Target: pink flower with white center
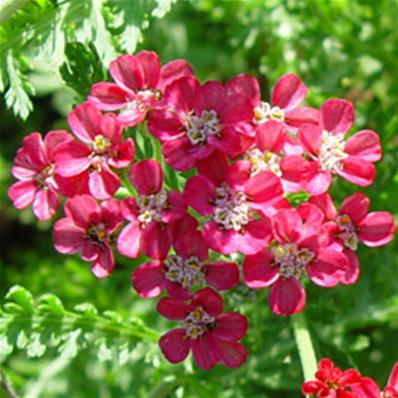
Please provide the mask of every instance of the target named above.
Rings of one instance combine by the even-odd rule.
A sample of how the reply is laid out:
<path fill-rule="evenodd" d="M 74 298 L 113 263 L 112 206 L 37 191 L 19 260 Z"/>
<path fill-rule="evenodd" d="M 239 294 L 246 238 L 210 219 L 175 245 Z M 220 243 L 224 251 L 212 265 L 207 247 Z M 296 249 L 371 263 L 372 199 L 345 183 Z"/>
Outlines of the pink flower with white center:
<path fill-rule="evenodd" d="M 219 294 L 210 288 L 206 288 L 199 291 L 187 302 L 177 300 L 167 297 L 163 298 L 158 302 L 157 309 L 160 314 L 168 319 L 180 321 L 180 327 L 172 330 L 163 335 L 159 341 L 159 346 L 166 359 L 172 363 L 178 363 L 183 361 L 191 350 L 195 363 L 202 369 L 209 369 L 220 363 L 227 367 L 239 367 L 246 360 L 248 353 L 245 347 L 239 343 L 246 333 L 248 327 L 246 318 L 241 314 L 233 312 L 223 313 L 223 301 Z"/>
<path fill-rule="evenodd" d="M 344 253 L 349 261 L 350 265 L 341 283 L 348 284 L 355 283 L 359 276 L 359 264 L 355 252 L 360 242 L 369 247 L 379 247 L 387 244 L 392 240 L 395 230 L 395 223 L 392 215 L 388 212 L 382 211 L 372 212 L 368 213 L 370 202 L 369 198 L 360 192 L 356 193 L 346 198 L 342 203 L 338 211 L 336 209 L 330 196 L 327 194 L 311 197 L 309 201 L 319 207 L 323 212 L 327 220 L 331 222 L 326 226 L 333 234 L 335 242 L 344 249 Z"/>
<path fill-rule="evenodd" d="M 271 173 L 264 171 L 251 178 L 235 172 L 229 168 L 225 155 L 220 152 L 214 152 L 210 157 L 198 164 L 199 175 L 189 178 L 185 186 L 183 195 L 186 203 L 202 216 L 206 216 L 209 220 L 204 224 L 202 233 L 205 241 L 211 249 L 224 254 L 229 254 L 237 252 L 248 254 L 256 253 L 267 245 L 271 236 L 271 228 L 267 217 L 282 200 L 282 187 L 278 177 Z"/>
<path fill-rule="evenodd" d="M 249 100 L 254 111 L 252 122 L 255 126 L 271 121 L 275 121 L 281 124 L 294 133 L 303 123 L 318 123 L 318 111 L 310 107 L 298 107 L 299 103 L 304 99 L 307 93 L 307 87 L 304 85 L 299 77 L 290 73 L 288 73 L 280 77 L 272 89 L 270 102 L 261 101 L 261 93 L 258 81 L 250 75 L 244 74 L 237 75 L 228 82 L 228 87 L 237 93 L 244 96 Z"/>
<path fill-rule="evenodd" d="M 62 144 L 73 141 L 73 137 L 65 131 L 61 130 L 49 131 L 43 140 L 40 133 L 34 132 L 24 138 L 22 147 L 18 149 L 11 172 L 19 181 L 13 184 L 8 191 L 8 195 L 16 208 L 21 209 L 33 204 L 33 213 L 40 220 L 49 220 L 55 213 L 59 204 L 58 196 L 57 192 L 67 195 L 85 192 L 88 187 L 79 185 L 77 179 L 63 178 L 55 173 L 54 157 Z"/>
<path fill-rule="evenodd" d="M 130 171 L 129 178 L 133 186 L 136 190 L 138 194 L 137 198 L 128 198 L 123 201 L 121 205 L 121 210 L 124 217 L 128 222 L 119 235 L 117 242 L 117 249 L 123 255 L 132 258 L 138 257 L 141 251 L 147 256 L 156 259 L 164 259 L 167 255 L 171 244 L 170 229 L 173 223 L 180 218 L 185 215 L 186 208 L 181 194 L 176 191 L 166 192 L 163 188 L 163 173 L 160 165 L 157 161 L 148 159 L 149 160 L 143 160 L 135 164 Z"/>
<path fill-rule="evenodd" d="M 68 116 L 68 122 L 73 132 L 82 142 L 76 141 L 69 142 L 60 147 L 55 157 L 56 166 L 56 173 L 64 177 L 70 177 L 80 175 L 82 182 L 88 182 L 89 192 L 97 199 L 108 199 L 116 192 L 120 185 L 120 179 L 113 169 L 123 169 L 128 167 L 134 159 L 134 143 L 132 139 L 122 140 L 123 127 L 116 119 L 116 115 L 110 114 L 102 115 L 100 111 L 90 103 L 86 102 L 73 109 Z"/>
<path fill-rule="evenodd" d="M 207 262 L 208 256 L 208 249 L 201 234 L 197 229 L 197 221 L 188 216 L 184 216 L 175 226 L 176 234 L 174 241 L 175 254 L 168 255 L 164 261 L 153 261 L 142 264 L 132 273 L 132 283 L 134 288 L 141 297 L 154 297 L 159 295 L 162 289 L 166 289 L 168 293 L 172 298 L 181 299 L 186 299 L 190 297 L 189 291 L 193 287 L 206 283 L 217 289 L 224 290 L 232 288 L 238 284 L 239 280 L 239 271 L 235 263 L 222 261 L 216 262 Z"/>
<path fill-rule="evenodd" d="M 108 111 L 120 111 L 117 117 L 118 121 L 127 126 L 135 126 L 144 120 L 147 116 L 148 112 L 154 108 L 162 97 L 167 86 L 173 82 L 183 77 L 192 75 L 192 70 L 185 60 L 175 60 L 168 63 L 161 67 L 158 55 L 154 52 L 150 51 L 142 51 L 133 56 L 127 54 L 120 56 L 111 62 L 109 70 L 112 77 L 116 83 L 102 82 L 94 84 L 91 88 L 88 100 L 94 104 L 98 109 Z"/>
<path fill-rule="evenodd" d="M 164 109 L 154 110 L 149 117 L 148 126 L 149 132 L 162 142 L 162 150 L 166 163 L 176 170 L 181 171 L 190 169 L 196 165 L 197 161 L 204 159 L 217 149 L 232 157 L 236 156 L 244 151 L 247 139 L 244 133 L 246 126 L 252 117 L 252 109 L 248 99 L 229 90 L 227 85 L 215 81 L 211 81 L 201 85 L 194 77 L 190 76 L 176 81 L 167 87 L 163 101 Z"/>
<path fill-rule="evenodd" d="M 245 257 L 243 265 L 244 282 L 251 288 L 258 288 L 271 287 L 269 297 L 270 306 L 273 313 L 280 315 L 290 315 L 301 311 L 304 307 L 306 299 L 305 291 L 299 282 L 303 277 L 307 277 L 315 284 L 322 287 L 334 287 L 339 283 L 348 266 L 348 260 L 343 254 L 328 247 L 328 242 L 321 229 L 324 219 L 322 212 L 313 204 L 303 204 L 294 209 L 283 209 L 276 213 L 271 219 L 274 240 L 267 249 L 250 256 Z"/>
<path fill-rule="evenodd" d="M 58 252 L 65 254 L 70 254 L 79 253 L 83 260 L 91 262 L 92 266 L 92 273 L 98 278 L 106 278 L 112 271 L 115 264 L 112 248 L 115 238 L 115 233 L 122 221 L 119 202 L 113 199 L 109 199 L 99 204 L 91 195 L 77 195 L 66 201 L 64 208 L 66 217 L 59 220 L 54 224 L 53 236 L 54 240 L 55 248 Z"/>
<path fill-rule="evenodd" d="M 318 125 L 302 125 L 298 133 L 298 137 L 304 149 L 313 160 L 312 167 L 306 189 L 311 195 L 318 195 L 326 192 L 330 186 L 332 175 L 336 174 L 354 184 L 361 186 L 368 186 L 373 182 L 375 175 L 375 169 L 373 163 L 381 159 L 381 149 L 378 135 L 370 130 L 360 130 L 345 141 L 345 136 L 352 126 L 354 118 L 354 109 L 351 103 L 342 99 L 331 99 L 324 102 L 320 109 L 320 119 Z"/>

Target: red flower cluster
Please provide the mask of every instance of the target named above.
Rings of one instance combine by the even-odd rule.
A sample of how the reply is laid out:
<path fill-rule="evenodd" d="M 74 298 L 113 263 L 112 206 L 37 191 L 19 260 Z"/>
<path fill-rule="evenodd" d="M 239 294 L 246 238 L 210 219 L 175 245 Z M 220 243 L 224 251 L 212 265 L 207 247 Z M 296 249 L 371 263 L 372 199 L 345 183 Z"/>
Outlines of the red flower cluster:
<path fill-rule="evenodd" d="M 302 388 L 302 395 L 313 395 L 317 398 L 398 398 L 398 361 L 394 365 L 388 380 L 386 387 L 382 391 L 374 380 L 368 377 L 363 377 L 359 372 L 352 368 L 344 371 L 339 368 L 334 367 L 334 364 L 328 359 L 322 359 L 318 365 L 318 369 L 315 375 L 316 380 L 303 383 Z"/>
<path fill-rule="evenodd" d="M 301 311 L 306 301 L 303 279 L 323 287 L 354 283 L 360 273 L 355 251 L 359 242 L 371 247 L 384 245 L 392 239 L 395 226 L 391 215 L 386 212 L 368 212 L 369 200 L 359 192 L 346 199 L 337 211 L 328 192 L 334 173 L 359 186 L 371 185 L 375 175 L 373 163 L 382 157 L 378 134 L 366 129 L 344 139 L 354 120 L 353 104 L 341 99 L 327 100 L 319 109 L 300 106 L 308 90 L 298 77 L 292 74 L 283 75 L 274 86 L 269 102 L 262 101 L 258 81 L 245 73 L 235 76 L 226 83 L 211 81 L 202 84 L 194 77 L 191 67 L 183 60 L 172 61 L 162 67 L 155 52 L 142 51 L 135 55 L 122 55 L 112 62 L 109 70 L 114 82 L 101 82 L 93 84 L 86 102 L 77 106 L 69 113 L 68 122 L 74 136 L 65 131 L 50 131 L 43 140 L 39 132 L 27 136 L 17 154 L 12 172 L 19 181 L 10 187 L 8 195 L 18 209 L 33 204 L 33 212 L 41 221 L 54 217 L 61 195 L 67 198 L 64 207 L 65 216 L 54 224 L 55 249 L 64 254 L 78 253 L 82 259 L 91 263 L 93 274 L 99 278 L 107 277 L 115 267 L 114 250 L 131 259 L 145 255 L 148 260 L 133 271 L 131 279 L 134 288 L 141 297 L 155 297 L 165 290 L 169 296 L 160 300 L 157 310 L 167 318 L 180 321 L 182 326 L 163 336 L 160 342 L 162 353 L 172 362 L 182 361 L 191 349 L 197 365 L 207 369 L 220 362 L 226 366 L 239 366 L 248 355 L 238 341 L 244 336 L 247 326 L 245 317 L 235 313 L 222 314 L 222 299 L 215 290 L 228 290 L 239 284 L 240 272 L 236 259 L 243 255 L 243 281 L 251 288 L 270 287 L 269 303 L 273 314 L 288 315 Z M 163 159 L 135 159 L 134 139 L 126 137 L 137 124 L 143 124 L 161 145 Z M 177 177 L 185 184 L 181 192 L 171 190 L 164 184 L 161 160 L 177 172 L 190 171 Z M 294 208 L 287 199 L 288 195 L 302 191 L 308 194 L 310 200 Z M 234 255 L 234 261 L 217 258 L 217 254 Z"/>

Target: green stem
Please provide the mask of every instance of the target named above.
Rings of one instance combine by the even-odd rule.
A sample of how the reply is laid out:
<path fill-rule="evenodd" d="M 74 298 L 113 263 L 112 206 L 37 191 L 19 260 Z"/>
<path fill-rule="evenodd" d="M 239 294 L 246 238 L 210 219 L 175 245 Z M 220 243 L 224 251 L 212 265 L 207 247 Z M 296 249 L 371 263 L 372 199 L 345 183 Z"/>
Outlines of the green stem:
<path fill-rule="evenodd" d="M 299 355 L 302 367 L 304 377 L 305 381 L 314 380 L 314 375 L 317 369 L 317 362 L 315 353 L 308 328 L 306 320 L 303 312 L 299 312 L 301 313 L 296 314 L 291 317 L 294 334 Z"/>

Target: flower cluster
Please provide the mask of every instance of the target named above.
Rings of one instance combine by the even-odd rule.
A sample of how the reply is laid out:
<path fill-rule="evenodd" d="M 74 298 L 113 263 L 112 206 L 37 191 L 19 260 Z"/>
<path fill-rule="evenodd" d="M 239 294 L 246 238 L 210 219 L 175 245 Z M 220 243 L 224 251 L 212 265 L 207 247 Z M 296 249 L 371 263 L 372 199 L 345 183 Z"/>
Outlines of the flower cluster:
<path fill-rule="evenodd" d="M 382 158 L 378 134 L 365 129 L 347 137 L 355 119 L 352 103 L 342 99 L 328 99 L 317 109 L 301 105 L 308 91 L 299 77 L 289 73 L 281 77 L 273 87 L 269 102 L 262 100 L 258 80 L 246 74 L 241 74 L 224 83 L 213 81 L 200 83 L 185 60 L 174 60 L 161 67 L 157 54 L 150 51 L 142 51 L 135 55 L 122 55 L 112 62 L 109 69 L 113 82 L 97 82 L 92 86 L 86 102 L 76 106 L 67 117 L 72 134 L 65 131 L 50 131 L 44 138 L 36 132 L 26 137 L 16 156 L 12 174 L 19 180 L 10 187 L 8 194 L 17 209 L 33 205 L 33 213 L 39 220 L 47 220 L 55 216 L 60 200 L 64 196 L 64 217 L 55 222 L 53 235 L 56 250 L 64 254 L 78 253 L 84 261 L 90 262 L 93 274 L 98 278 L 107 277 L 115 267 L 115 251 L 129 258 L 147 257 L 131 274 L 132 286 L 141 297 L 151 298 L 167 293 L 158 303 L 158 312 L 166 318 L 180 322 L 180 327 L 165 334 L 160 341 L 160 348 L 167 359 L 174 363 L 184 360 L 191 350 L 197 365 L 206 370 L 218 363 L 231 367 L 240 366 L 248 355 L 240 341 L 246 333 L 247 322 L 244 316 L 234 312 L 223 313 L 223 300 L 218 292 L 234 288 L 241 278 L 250 289 L 269 288 L 269 303 L 273 314 L 290 315 L 303 310 L 306 301 L 305 284 L 309 281 L 323 288 L 355 283 L 359 275 L 359 264 L 355 253 L 360 242 L 370 247 L 382 246 L 392 239 L 395 227 L 391 214 L 382 211 L 368 213 L 369 199 L 360 191 L 345 199 L 337 210 L 328 192 L 334 174 L 360 187 L 370 186 L 375 176 L 374 163 Z M 146 159 L 136 153 L 137 137 L 161 146 L 161 154 L 154 159 Z M 173 169 L 177 189 L 171 189 L 164 179 L 164 168 Z M 297 193 L 305 193 L 307 200 L 295 207 L 287 200 Z"/>
<path fill-rule="evenodd" d="M 339 368 L 335 367 L 333 363 L 328 359 L 322 359 L 318 364 L 318 369 L 315 375 L 316 380 L 305 382 L 302 386 L 302 395 L 308 395 L 312 394 L 317 398 L 398 398 L 398 361 L 394 365 L 388 380 L 386 387 L 382 390 L 372 378 L 362 376 L 359 372 L 352 368 L 344 371 Z"/>

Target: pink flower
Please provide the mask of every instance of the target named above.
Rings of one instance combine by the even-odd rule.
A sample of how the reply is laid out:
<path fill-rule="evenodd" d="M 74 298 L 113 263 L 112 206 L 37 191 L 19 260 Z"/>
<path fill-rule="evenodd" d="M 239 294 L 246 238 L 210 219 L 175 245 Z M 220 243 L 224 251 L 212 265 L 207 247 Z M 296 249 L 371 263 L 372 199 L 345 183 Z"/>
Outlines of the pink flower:
<path fill-rule="evenodd" d="M 112 111 L 121 110 L 117 117 L 118 121 L 127 126 L 135 126 L 144 120 L 149 112 L 158 102 L 162 97 L 167 86 L 178 79 L 192 74 L 192 68 L 183 60 L 174 60 L 161 67 L 158 56 L 155 52 L 149 51 L 141 51 L 134 56 L 126 54 L 118 57 L 110 65 L 110 74 L 116 83 L 102 82 L 94 84 L 91 88 L 88 99 L 100 110 Z"/>
<path fill-rule="evenodd" d="M 167 192 L 162 189 L 163 183 L 163 173 L 160 165 L 157 161 L 148 159 L 140 161 L 133 166 L 129 174 L 129 178 L 132 184 L 138 193 L 138 198 L 128 198 L 123 201 L 121 206 L 121 210 L 124 217 L 129 223 L 121 232 L 117 241 L 117 249 L 123 255 L 132 258 L 138 257 L 141 251 L 147 256 L 156 259 L 164 259 L 167 255 L 171 244 L 170 229 L 172 223 L 182 217 L 185 213 L 186 208 L 181 194 L 176 191 Z"/>
<path fill-rule="evenodd" d="M 210 248 L 224 254 L 239 252 L 246 254 L 254 254 L 266 246 L 271 236 L 270 224 L 267 217 L 282 200 L 282 188 L 278 177 L 267 171 L 262 172 L 250 178 L 247 173 L 238 173 L 228 166 L 225 156 L 220 152 L 216 152 L 197 165 L 200 175 L 189 178 L 184 189 L 184 198 L 187 204 L 200 214 L 209 218 L 203 227 L 203 237 Z"/>
<path fill-rule="evenodd" d="M 194 77 L 190 76 L 178 80 L 167 86 L 163 102 L 164 109 L 154 110 L 149 117 L 148 126 L 150 132 L 162 142 L 162 150 L 166 163 L 176 170 L 181 171 L 194 167 L 198 160 L 204 159 L 217 149 L 233 157 L 244 151 L 247 139 L 245 130 L 252 117 L 252 109 L 249 101 L 244 97 L 229 90 L 228 86 L 216 81 L 211 81 L 201 85 Z"/>
<path fill-rule="evenodd" d="M 40 220 L 49 220 L 55 213 L 59 204 L 57 191 L 61 191 L 61 193 L 68 196 L 75 193 L 85 192 L 86 188 L 84 185 L 80 187 L 77 180 L 63 178 L 55 173 L 54 158 L 61 145 L 73 140 L 72 136 L 65 131 L 61 130 L 49 131 L 43 140 L 40 134 L 35 132 L 25 137 L 23 141 L 23 146 L 19 149 L 15 158 L 14 165 L 11 171 L 14 177 L 20 180 L 12 185 L 8 191 L 8 195 L 17 209 L 21 209 L 26 207 L 33 203 L 33 213 Z"/>
<path fill-rule="evenodd" d="M 359 275 L 359 264 L 356 256 L 354 253 L 357 249 L 359 241 L 369 247 L 377 247 L 382 246 L 388 243 L 392 240 L 395 230 L 395 224 L 392 215 L 388 212 L 380 211 L 368 213 L 370 201 L 362 192 L 357 192 L 346 198 L 342 203 L 339 210 L 337 212 L 330 196 L 327 194 L 311 197 L 309 201 L 319 207 L 323 212 L 327 220 L 331 221 L 327 227 L 334 235 L 335 240 L 344 249 L 344 253 L 348 259 L 350 264 L 346 274 L 341 283 L 348 284 L 355 283 Z"/>
<path fill-rule="evenodd" d="M 270 121 L 275 121 L 281 124 L 293 132 L 304 123 L 317 123 L 318 119 L 318 111 L 310 107 L 298 107 L 298 105 L 305 97 L 307 93 L 307 87 L 304 85 L 299 77 L 291 73 L 287 73 L 279 78 L 272 90 L 270 102 L 261 101 L 261 93 L 258 81 L 249 75 L 245 74 L 241 74 L 231 79 L 228 83 L 229 88 L 238 94 L 246 97 L 250 102 L 254 110 L 254 114 L 252 122 L 257 126 Z"/>
<path fill-rule="evenodd" d="M 208 249 L 199 231 L 197 231 L 197 221 L 187 215 L 181 219 L 175 226 L 177 236 L 174 241 L 175 254 L 169 256 L 163 261 L 153 261 L 142 264 L 132 273 L 132 285 L 141 297 L 154 297 L 159 295 L 162 289 L 166 289 L 168 293 L 172 298 L 181 299 L 185 299 L 189 298 L 189 290 L 194 286 L 200 285 L 205 282 L 214 288 L 222 290 L 231 288 L 237 285 L 239 281 L 239 272 L 236 264 L 232 262 L 221 261 L 217 262 L 205 262 L 208 258 Z"/>
<path fill-rule="evenodd" d="M 116 116 L 112 114 L 103 115 L 90 103 L 86 102 L 76 107 L 68 116 L 68 122 L 73 132 L 82 142 L 74 141 L 62 145 L 55 156 L 56 166 L 56 172 L 64 177 L 68 177 L 80 175 L 81 182 L 87 181 L 90 193 L 97 199 L 106 199 L 112 196 L 120 186 L 120 180 L 118 176 L 112 169 L 120 169 L 127 168 L 134 159 L 134 143 L 132 139 L 122 140 L 122 125 L 116 120 Z"/>
<path fill-rule="evenodd" d="M 313 195 L 317 195 L 326 192 L 330 186 L 332 175 L 336 174 L 354 184 L 361 186 L 367 186 L 372 183 L 375 175 L 375 169 L 372 163 L 381 159 L 381 149 L 378 135 L 370 130 L 362 130 L 354 134 L 346 141 L 344 137 L 352 126 L 354 118 L 354 109 L 350 102 L 340 99 L 331 99 L 324 102 L 320 109 L 320 119 L 318 125 L 302 125 L 298 133 L 298 137 L 305 150 L 313 160 L 311 176 L 307 184 L 306 190 Z"/>
<path fill-rule="evenodd" d="M 98 278 L 105 278 L 111 273 L 115 265 L 113 252 L 111 247 L 114 241 L 114 237 L 115 232 L 122 220 L 120 210 L 119 202 L 113 199 L 109 199 L 98 204 L 96 200 L 89 195 L 77 195 L 72 198 L 68 199 L 64 207 L 66 217 L 59 220 L 54 224 L 54 229 L 53 233 L 55 248 L 59 253 L 68 254 L 79 253 L 82 259 L 92 263 L 92 272 Z"/>
<path fill-rule="evenodd" d="M 306 299 L 305 291 L 299 282 L 303 277 L 307 277 L 315 284 L 322 287 L 334 287 L 339 283 L 348 266 L 348 261 L 343 254 L 328 247 L 329 243 L 321 229 L 324 219 L 322 212 L 315 206 L 311 204 L 303 204 L 294 209 L 283 209 L 276 213 L 271 219 L 274 240 L 266 250 L 245 257 L 243 265 L 243 274 L 245 283 L 252 288 L 262 288 L 271 286 L 269 297 L 270 306 L 273 313 L 280 315 L 290 315 L 301 311 L 304 307 Z"/>
<path fill-rule="evenodd" d="M 384 389 L 384 398 L 397 398 L 398 396 L 398 362 L 396 362 L 392 370 L 388 380 L 387 385 Z"/>
<path fill-rule="evenodd" d="M 177 320 L 181 322 L 181 326 L 168 332 L 161 337 L 159 343 L 161 351 L 168 361 L 172 363 L 178 363 L 184 360 L 191 350 L 195 362 L 201 369 L 209 369 L 220 363 L 227 367 L 238 367 L 246 360 L 248 352 L 238 341 L 244 337 L 247 329 L 247 320 L 242 314 L 232 312 L 223 314 L 223 300 L 216 292 L 208 287 L 197 292 L 187 303 L 167 297 L 160 300 L 157 306 L 158 313 L 171 320 Z"/>

